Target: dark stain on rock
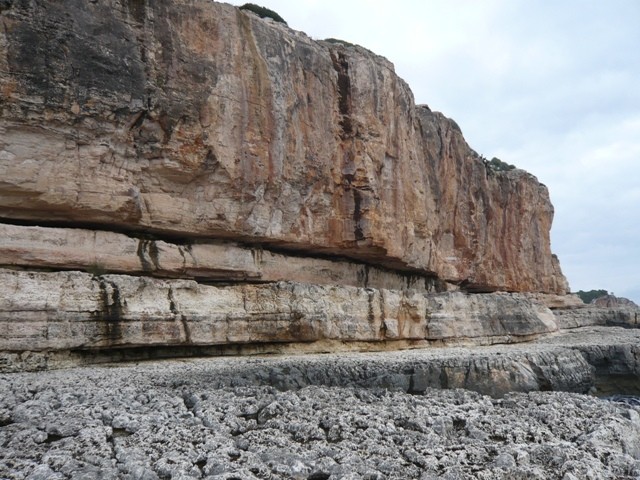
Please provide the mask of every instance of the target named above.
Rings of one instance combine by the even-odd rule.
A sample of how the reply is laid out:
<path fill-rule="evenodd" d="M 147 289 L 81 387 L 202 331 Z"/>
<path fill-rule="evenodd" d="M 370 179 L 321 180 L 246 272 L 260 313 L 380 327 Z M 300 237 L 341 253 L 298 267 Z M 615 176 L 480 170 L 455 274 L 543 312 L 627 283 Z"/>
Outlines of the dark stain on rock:
<path fill-rule="evenodd" d="M 28 94 L 43 96 L 46 105 L 61 106 L 67 102 L 69 93 L 73 93 L 76 100 L 82 104 L 97 92 L 101 95 L 115 94 L 130 95 L 135 98 L 142 98 L 145 91 L 145 76 L 133 32 L 113 13 L 108 5 L 77 1 L 60 2 L 44 1 L 40 2 L 21 2 L 12 9 L 16 11 L 16 18 L 27 20 L 17 22 L 7 37 L 9 45 L 7 49 L 10 71 L 19 75 L 21 85 Z M 89 42 L 83 32 L 93 32 Z"/>
<path fill-rule="evenodd" d="M 142 266 L 144 272 L 151 272 L 160 270 L 159 255 L 159 251 L 155 240 L 139 239 L 138 243 L 137 254 Z"/>
<path fill-rule="evenodd" d="M 146 247 L 149 241 L 148 240 L 140 239 L 138 242 L 137 255 L 142 265 L 143 271 L 148 272 L 153 271 L 153 266 L 151 262 L 147 259 L 146 252 Z"/>
<path fill-rule="evenodd" d="M 355 223 L 354 232 L 355 240 L 358 241 L 365 239 L 361 223 L 362 217 L 362 193 L 357 189 L 353 189 L 354 209 L 353 215 L 354 225 Z"/>
<path fill-rule="evenodd" d="M 146 16 L 145 11 L 145 0 L 127 0 L 126 3 L 127 8 L 130 14 L 134 19 L 138 23 L 143 24 Z"/>
<path fill-rule="evenodd" d="M 162 143 L 167 144 L 171 138 L 173 131 L 175 127 L 176 123 L 167 112 L 163 110 L 160 113 L 157 120 L 160 127 L 162 129 L 163 135 Z"/>
<path fill-rule="evenodd" d="M 349 73 L 349 65 L 345 54 L 341 52 L 334 53 L 332 50 L 331 57 L 334 68 L 338 76 L 337 82 L 339 101 L 338 105 L 341 116 L 340 123 L 343 139 L 350 137 L 353 133 L 353 127 L 351 118 L 352 106 L 351 87 Z"/>
<path fill-rule="evenodd" d="M 357 278 L 358 286 L 361 287 L 366 288 L 368 287 L 369 279 L 369 273 L 370 267 L 367 265 L 361 265 L 357 272 Z"/>
<path fill-rule="evenodd" d="M 158 247 L 156 241 L 149 241 L 147 250 L 148 250 L 151 260 L 156 269 L 160 269 L 159 256 L 159 252 Z"/>
<path fill-rule="evenodd" d="M 352 216 L 354 224 L 354 237 L 357 242 L 365 239 L 364 231 L 362 225 L 363 211 L 364 195 L 363 191 L 365 188 L 354 185 L 355 175 L 351 173 L 345 173 L 343 176 L 343 187 L 345 190 L 350 191 L 353 199 L 353 209 Z M 345 153 L 345 163 L 349 164 L 353 162 L 353 154 L 350 150 Z"/>
<path fill-rule="evenodd" d="M 12 7 L 13 1 L 14 0 L 0 0 L 0 13 L 4 12 L 4 11 L 8 10 Z"/>
<path fill-rule="evenodd" d="M 375 295 L 375 290 L 371 289 L 367 289 L 368 299 L 368 320 L 370 324 L 373 324 L 375 320 L 375 316 L 374 312 L 373 303 Z"/>
<path fill-rule="evenodd" d="M 440 382 L 440 388 L 445 389 L 449 388 L 449 380 L 446 368 L 442 368 L 439 378 Z"/>
<path fill-rule="evenodd" d="M 102 277 L 98 278 L 100 294 L 100 309 L 94 313 L 94 319 L 103 321 L 106 339 L 111 342 L 121 339 L 122 335 L 121 323 L 124 317 L 123 312 L 123 308 L 121 296 L 118 286 L 113 282 L 108 281 Z"/>

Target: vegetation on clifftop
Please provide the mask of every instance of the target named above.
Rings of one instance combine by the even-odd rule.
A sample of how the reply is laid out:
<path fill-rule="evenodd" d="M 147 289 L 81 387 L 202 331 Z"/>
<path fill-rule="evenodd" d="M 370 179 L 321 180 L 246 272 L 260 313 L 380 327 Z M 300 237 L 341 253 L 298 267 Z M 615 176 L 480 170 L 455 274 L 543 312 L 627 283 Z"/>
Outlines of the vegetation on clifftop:
<path fill-rule="evenodd" d="M 594 299 L 609 295 L 609 292 L 605 290 L 596 290 L 584 291 L 580 290 L 574 293 L 579 296 L 585 304 L 591 303 Z"/>
<path fill-rule="evenodd" d="M 287 22 L 276 12 L 265 7 L 260 6 L 252 3 L 247 3 L 241 6 L 240 5 L 240 10 L 247 10 L 252 12 L 256 14 L 262 18 L 270 18 L 275 21 L 287 25 Z"/>
<path fill-rule="evenodd" d="M 485 167 L 493 171 L 508 171 L 513 170 L 516 168 L 514 165 L 504 162 L 496 157 L 493 157 L 490 161 L 485 158 L 481 156 L 482 161 L 485 165 Z"/>

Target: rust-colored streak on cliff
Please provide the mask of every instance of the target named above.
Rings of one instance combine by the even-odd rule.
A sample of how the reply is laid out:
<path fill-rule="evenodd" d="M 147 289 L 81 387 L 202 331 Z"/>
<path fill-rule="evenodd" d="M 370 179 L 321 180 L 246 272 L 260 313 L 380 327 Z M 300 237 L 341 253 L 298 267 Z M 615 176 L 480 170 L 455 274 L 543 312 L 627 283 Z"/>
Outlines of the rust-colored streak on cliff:
<path fill-rule="evenodd" d="M 23 221 L 78 225 L 197 238 L 226 239 L 277 247 L 308 255 L 337 255 L 393 268 L 427 273 L 476 291 L 508 290 L 564 293 L 568 287 L 550 250 L 549 234 L 553 213 L 546 188 L 525 171 L 492 172 L 466 144 L 457 125 L 442 115 L 414 105 L 412 93 L 387 60 L 361 48 L 313 41 L 304 34 L 225 5 L 203 0 L 163 0 L 142 3 L 111 0 L 96 2 L 70 1 L 14 2 L 1 12 L 0 47 L 0 90 L 2 94 L 0 132 L 0 217 Z"/>

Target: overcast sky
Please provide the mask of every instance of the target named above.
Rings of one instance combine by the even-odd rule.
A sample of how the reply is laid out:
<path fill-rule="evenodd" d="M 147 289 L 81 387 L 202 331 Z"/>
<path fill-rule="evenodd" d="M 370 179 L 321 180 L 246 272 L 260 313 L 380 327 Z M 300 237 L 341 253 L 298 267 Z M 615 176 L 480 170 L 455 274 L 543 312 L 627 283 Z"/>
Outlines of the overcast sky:
<path fill-rule="evenodd" d="M 531 172 L 549 187 L 556 213 L 552 233 L 552 249 L 557 255 L 573 290 L 604 289 L 640 303 L 640 52 L 640 0 L 403 0 L 263 0 L 254 2 L 277 11 L 295 30 L 302 30 L 315 39 L 334 37 L 361 45 L 393 61 L 397 73 L 409 83 L 417 103 L 425 103 L 457 121 L 471 147 L 488 158 L 496 157 Z M 244 1 L 229 2 L 240 6 Z"/>

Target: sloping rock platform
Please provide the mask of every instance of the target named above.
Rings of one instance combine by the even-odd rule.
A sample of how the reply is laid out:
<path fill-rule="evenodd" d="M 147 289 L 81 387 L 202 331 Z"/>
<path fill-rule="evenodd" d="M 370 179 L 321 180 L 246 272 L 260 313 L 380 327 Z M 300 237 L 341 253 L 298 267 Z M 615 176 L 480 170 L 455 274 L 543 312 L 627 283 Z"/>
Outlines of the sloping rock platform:
<path fill-rule="evenodd" d="M 225 479 L 287 478 L 306 479 L 565 478 L 632 479 L 640 475 L 640 407 L 575 393 L 531 391 L 542 389 L 592 391 L 600 374 L 630 376 L 639 374 L 640 331 L 613 327 L 581 328 L 525 345 L 496 345 L 488 347 L 427 349 L 398 352 L 259 357 L 170 360 L 31 373 L 0 375 L 0 477 L 5 478 L 122 478 L 129 479 L 190 478 Z M 466 390 L 440 390 L 432 387 L 468 387 L 492 396 Z"/>

